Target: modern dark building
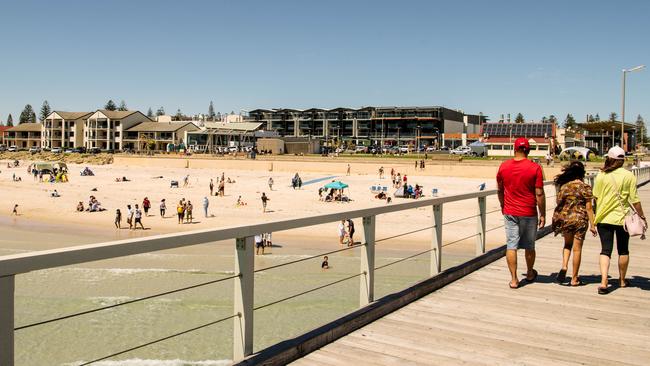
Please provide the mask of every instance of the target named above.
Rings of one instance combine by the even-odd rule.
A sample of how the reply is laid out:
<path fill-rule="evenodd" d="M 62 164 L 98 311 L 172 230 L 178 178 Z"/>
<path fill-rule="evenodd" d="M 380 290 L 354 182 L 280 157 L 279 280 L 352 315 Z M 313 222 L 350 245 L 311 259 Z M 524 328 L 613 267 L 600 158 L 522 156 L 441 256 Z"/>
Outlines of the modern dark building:
<path fill-rule="evenodd" d="M 324 140 L 325 145 L 351 142 L 356 145 L 383 144 L 393 145 L 400 144 L 415 144 L 418 140 L 420 145 L 445 145 L 445 141 L 452 139 L 461 139 L 463 135 L 479 135 L 481 123 L 487 119 L 482 115 L 469 115 L 457 110 L 434 106 L 432 107 L 365 107 L 357 109 L 349 108 L 322 109 L 316 108 L 302 110 L 282 108 L 278 109 L 257 109 L 249 112 L 248 120 L 264 123 L 267 130 L 277 131 L 280 136 L 306 137 Z"/>

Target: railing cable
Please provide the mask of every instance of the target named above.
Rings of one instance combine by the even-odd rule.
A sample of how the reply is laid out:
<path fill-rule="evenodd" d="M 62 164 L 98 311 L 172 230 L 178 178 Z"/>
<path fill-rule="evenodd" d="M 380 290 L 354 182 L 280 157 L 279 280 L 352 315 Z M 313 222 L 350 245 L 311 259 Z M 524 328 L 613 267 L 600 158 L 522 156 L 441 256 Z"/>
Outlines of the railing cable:
<path fill-rule="evenodd" d="M 259 310 L 279 303 L 301 296 L 321 289 L 340 283 L 359 276 L 366 274 L 365 271 L 361 273 L 355 274 L 320 286 L 286 297 L 282 299 L 271 302 L 254 308 L 254 310 Z"/>
<path fill-rule="evenodd" d="M 260 269 L 255 270 L 254 273 L 257 273 L 263 271 L 277 268 L 300 262 L 309 260 L 336 253 L 345 251 L 359 247 L 364 246 L 366 243 L 357 244 L 343 248 L 307 257 L 296 260 L 267 267 Z"/>
<path fill-rule="evenodd" d="M 121 351 L 99 358 L 95 359 L 91 361 L 80 364 L 79 366 L 84 366 L 120 355 L 142 348 L 176 337 L 182 335 L 210 326 L 232 319 L 238 316 L 238 314 L 234 314 L 205 324 L 182 331 L 156 340 L 152 341 Z"/>
<path fill-rule="evenodd" d="M 438 248 L 432 248 L 425 251 L 417 253 L 413 255 L 390 262 L 380 266 L 378 266 L 373 269 L 378 270 L 379 270 L 407 260 L 430 252 Z"/>
<path fill-rule="evenodd" d="M 189 286 L 156 294 L 126 301 L 106 306 L 71 314 L 50 319 L 34 323 L 21 326 L 14 328 L 14 331 L 16 331 L 32 327 L 46 324 L 79 316 L 88 314 L 109 309 L 142 301 L 152 299 L 158 297 L 192 289 L 232 279 L 239 277 L 239 275 L 234 275 L 232 276 L 226 277 Z"/>

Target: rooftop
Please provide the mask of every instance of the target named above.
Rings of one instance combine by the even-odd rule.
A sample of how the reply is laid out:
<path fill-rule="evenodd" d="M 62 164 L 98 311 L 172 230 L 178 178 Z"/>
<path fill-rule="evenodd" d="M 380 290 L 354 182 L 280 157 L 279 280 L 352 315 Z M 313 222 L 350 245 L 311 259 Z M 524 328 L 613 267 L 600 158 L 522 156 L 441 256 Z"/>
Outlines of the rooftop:
<path fill-rule="evenodd" d="M 8 129 L 8 131 L 19 132 L 41 132 L 42 130 L 42 126 L 44 126 L 40 123 L 22 123 Z"/>
<path fill-rule="evenodd" d="M 198 128 L 193 122 L 183 121 L 181 122 L 142 122 L 126 130 L 126 131 L 131 132 L 173 132 L 178 130 L 188 125 L 194 126 L 196 131 Z"/>

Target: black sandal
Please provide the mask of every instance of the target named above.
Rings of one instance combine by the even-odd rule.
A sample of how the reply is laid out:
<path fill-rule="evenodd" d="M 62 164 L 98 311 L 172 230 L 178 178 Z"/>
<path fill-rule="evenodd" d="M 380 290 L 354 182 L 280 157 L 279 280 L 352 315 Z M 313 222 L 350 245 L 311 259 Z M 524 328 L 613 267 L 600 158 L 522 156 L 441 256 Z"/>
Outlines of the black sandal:
<path fill-rule="evenodd" d="M 609 294 L 610 291 L 609 290 L 607 287 L 603 288 L 604 287 L 598 287 L 598 294 L 601 295 L 605 295 Z"/>
<path fill-rule="evenodd" d="M 565 281 L 566 277 L 567 270 L 561 269 L 558 273 L 556 279 L 556 280 L 558 283 L 562 283 Z"/>

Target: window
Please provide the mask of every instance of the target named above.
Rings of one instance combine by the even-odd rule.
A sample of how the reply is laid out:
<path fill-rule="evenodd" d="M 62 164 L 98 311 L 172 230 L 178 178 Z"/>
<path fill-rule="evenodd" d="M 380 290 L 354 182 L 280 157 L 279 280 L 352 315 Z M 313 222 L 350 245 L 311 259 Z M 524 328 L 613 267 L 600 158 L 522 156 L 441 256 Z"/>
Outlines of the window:
<path fill-rule="evenodd" d="M 493 150 L 503 150 L 503 145 L 492 145 L 491 148 Z"/>
<path fill-rule="evenodd" d="M 548 149 L 548 145 L 536 145 L 538 146 L 538 150 L 547 151 Z"/>
<path fill-rule="evenodd" d="M 115 131 L 115 137 L 118 138 L 120 137 L 120 131 Z"/>
<path fill-rule="evenodd" d="M 114 121 L 114 126 L 116 127 L 120 126 L 120 121 Z"/>

